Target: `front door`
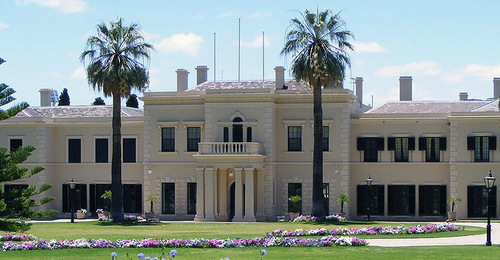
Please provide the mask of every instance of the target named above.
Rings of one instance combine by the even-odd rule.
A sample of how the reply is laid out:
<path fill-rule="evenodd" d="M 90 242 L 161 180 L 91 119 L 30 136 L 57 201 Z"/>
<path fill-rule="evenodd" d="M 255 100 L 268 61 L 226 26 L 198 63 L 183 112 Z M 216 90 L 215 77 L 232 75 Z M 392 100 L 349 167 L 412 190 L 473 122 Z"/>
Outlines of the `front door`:
<path fill-rule="evenodd" d="M 228 216 L 228 220 L 230 221 L 234 218 L 235 212 L 235 182 L 234 182 L 230 185 L 229 192 L 229 203 Z M 245 203 L 245 184 L 243 184 L 243 201 L 242 205 L 246 204 Z M 243 208 L 243 216 L 244 214 L 244 206 Z"/>

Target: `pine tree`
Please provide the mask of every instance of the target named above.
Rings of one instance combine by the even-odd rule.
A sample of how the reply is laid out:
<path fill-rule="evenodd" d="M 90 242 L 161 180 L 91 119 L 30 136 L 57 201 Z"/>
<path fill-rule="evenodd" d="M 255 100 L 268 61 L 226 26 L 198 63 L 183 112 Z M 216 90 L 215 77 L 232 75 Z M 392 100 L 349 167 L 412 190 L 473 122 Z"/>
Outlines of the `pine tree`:
<path fill-rule="evenodd" d="M 100 97 L 97 97 L 91 105 L 97 106 L 98 105 L 106 105 L 104 100 Z"/>
<path fill-rule="evenodd" d="M 58 106 L 69 106 L 70 104 L 70 98 L 68 92 L 68 91 L 65 87 L 59 97 L 59 101 Z"/>
<path fill-rule="evenodd" d="M 130 107 L 137 108 L 139 107 L 139 104 L 137 99 L 137 95 L 133 94 L 131 94 L 126 102 L 126 107 Z"/>

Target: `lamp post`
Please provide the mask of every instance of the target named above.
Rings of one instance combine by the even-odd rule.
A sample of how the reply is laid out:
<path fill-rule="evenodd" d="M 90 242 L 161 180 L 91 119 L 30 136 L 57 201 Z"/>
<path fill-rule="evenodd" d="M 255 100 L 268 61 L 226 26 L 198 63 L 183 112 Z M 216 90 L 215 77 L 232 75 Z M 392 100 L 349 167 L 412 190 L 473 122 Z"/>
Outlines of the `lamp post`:
<path fill-rule="evenodd" d="M 70 191 L 69 202 L 70 206 L 71 218 L 71 223 L 74 223 L 74 200 L 73 202 L 74 195 L 75 183 L 73 179 L 72 177 L 72 179 L 69 183 Z"/>
<path fill-rule="evenodd" d="M 486 246 L 490 246 L 492 245 L 491 240 L 491 230 L 490 217 L 491 219 L 490 212 L 491 196 L 491 192 L 495 182 L 496 178 L 492 176 L 492 173 L 490 169 L 488 176 L 484 177 L 485 187 L 486 185 L 487 191 L 487 237 Z"/>
<path fill-rule="evenodd" d="M 371 220 L 370 216 L 371 206 L 371 195 L 372 197 L 371 190 L 371 186 L 373 181 L 370 176 L 366 179 L 366 183 L 368 187 L 368 199 L 367 216 L 367 221 L 370 222 Z"/>

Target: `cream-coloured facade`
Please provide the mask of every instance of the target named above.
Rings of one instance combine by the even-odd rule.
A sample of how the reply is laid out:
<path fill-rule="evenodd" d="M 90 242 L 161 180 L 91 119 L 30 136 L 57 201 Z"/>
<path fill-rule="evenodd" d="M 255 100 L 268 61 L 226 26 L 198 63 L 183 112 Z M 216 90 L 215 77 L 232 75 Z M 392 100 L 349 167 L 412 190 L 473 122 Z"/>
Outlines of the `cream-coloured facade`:
<path fill-rule="evenodd" d="M 142 98 L 144 109 L 122 108 L 124 151 L 123 175 L 125 212 L 138 214 L 150 211 L 149 195 L 158 197 L 153 209 L 163 219 L 193 219 L 199 221 L 272 221 L 290 211 L 300 211 L 304 214 L 310 213 L 312 206 L 312 162 L 313 140 L 312 93 L 308 87 L 294 81 L 284 81 L 284 67 L 275 67 L 276 80 L 261 82 L 207 82 L 207 67 L 199 66 L 197 70 L 197 86 L 188 89 L 187 70 L 177 70 L 177 92 L 146 92 Z M 483 217 L 486 213 L 483 178 L 491 170 L 495 176 L 500 172 L 500 157 L 496 153 L 496 136 L 500 135 L 499 79 L 494 80 L 495 97 L 485 101 L 470 100 L 462 93 L 459 101 L 412 101 L 410 77 L 400 77 L 401 101 L 390 102 L 373 109 L 362 104 L 362 78 L 356 78 L 356 96 L 351 90 L 326 88 L 323 92 L 323 129 L 325 209 L 332 215 L 341 210 L 335 201 L 340 193 L 347 193 L 352 201 L 344 209 L 351 219 L 365 219 L 369 203 L 371 216 L 380 219 L 444 219 L 449 208 L 445 199 L 454 194 L 463 199 L 457 208 L 459 218 Z M 34 145 L 37 149 L 25 165 L 40 165 L 46 168 L 41 174 L 10 184 L 33 184 L 50 183 L 55 186 L 47 193 L 57 199 L 47 206 L 59 210 L 59 217 L 67 216 L 69 205 L 67 185 L 72 178 L 77 184 L 77 206 L 93 211 L 106 206 L 100 195 L 109 188 L 111 152 L 111 106 L 85 106 L 51 107 L 46 90 L 41 90 L 41 107 L 31 107 L 13 118 L 0 122 L 0 146 Z M 369 189 L 364 182 L 369 175 L 374 181 Z M 297 195 L 303 200 L 293 204 L 289 198 Z M 495 216 L 498 202 L 495 195 Z"/>

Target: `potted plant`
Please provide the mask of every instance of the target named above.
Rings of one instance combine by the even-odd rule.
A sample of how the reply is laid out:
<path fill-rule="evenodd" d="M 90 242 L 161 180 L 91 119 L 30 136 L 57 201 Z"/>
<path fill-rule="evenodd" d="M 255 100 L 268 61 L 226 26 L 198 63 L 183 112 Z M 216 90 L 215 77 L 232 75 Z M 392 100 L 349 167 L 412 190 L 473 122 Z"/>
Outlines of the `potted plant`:
<path fill-rule="evenodd" d="M 109 215 L 111 199 L 112 198 L 112 194 L 111 190 L 106 190 L 101 196 L 105 201 L 105 208 L 102 214 L 107 215 Z"/>
<path fill-rule="evenodd" d="M 157 197 L 149 195 L 146 199 L 147 202 L 150 202 L 150 212 L 146 212 L 146 221 L 152 221 L 156 219 L 157 217 L 155 216 L 154 209 L 154 203 L 157 202 Z"/>
<path fill-rule="evenodd" d="M 340 213 L 337 214 L 340 216 L 345 217 L 344 208 L 344 204 L 347 205 L 351 202 L 350 201 L 348 195 L 344 193 L 340 193 L 336 201 L 335 202 L 336 205 L 340 205 Z"/>
<path fill-rule="evenodd" d="M 300 215 L 301 207 L 301 201 L 302 199 L 300 195 L 297 195 L 289 197 L 289 208 L 290 220 L 292 221 Z"/>
<path fill-rule="evenodd" d="M 105 218 L 106 216 L 105 211 L 102 209 L 97 209 L 96 212 L 97 214 L 99 219 Z"/>
<path fill-rule="evenodd" d="M 76 211 L 77 219 L 84 219 L 85 217 L 85 213 L 86 215 L 87 211 L 86 209 L 80 209 Z"/>
<path fill-rule="evenodd" d="M 453 221 L 457 220 L 457 214 L 455 211 L 455 207 L 457 203 L 462 201 L 462 199 L 455 195 L 453 195 L 449 197 L 448 200 L 447 200 L 451 207 L 451 211 L 449 212 L 448 213 L 448 221 Z"/>

